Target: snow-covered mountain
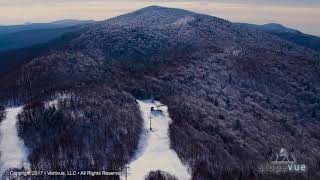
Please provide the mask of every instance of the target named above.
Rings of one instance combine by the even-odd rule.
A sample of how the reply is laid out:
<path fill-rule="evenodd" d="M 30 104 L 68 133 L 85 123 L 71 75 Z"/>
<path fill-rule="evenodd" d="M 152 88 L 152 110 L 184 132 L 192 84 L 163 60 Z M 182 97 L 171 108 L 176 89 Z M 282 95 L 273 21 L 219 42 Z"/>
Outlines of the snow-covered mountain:
<path fill-rule="evenodd" d="M 143 122 L 136 99 L 156 99 L 167 105 L 172 122 L 169 126 L 170 147 L 177 155 L 180 161 L 189 167 L 191 177 L 198 180 L 219 179 L 320 179 L 318 161 L 320 137 L 319 109 L 320 75 L 319 53 L 263 32 L 236 24 L 219 18 L 183 10 L 153 6 L 87 26 L 60 42 L 48 44 L 46 50 L 27 59 L 14 70 L 0 76 L 0 95 L 1 105 L 6 107 L 25 105 L 18 121 L 18 133 L 30 152 L 28 156 L 31 169 L 61 170 L 68 169 L 79 170 L 86 169 L 95 170 L 122 171 L 135 155 L 139 145 L 140 136 L 143 131 Z M 296 157 L 297 161 L 308 165 L 308 172 L 304 174 L 263 174 L 258 171 L 259 165 L 269 162 L 270 156 L 273 152 L 278 152 L 280 148 L 288 149 Z M 56 98 L 57 94 L 70 94 L 69 98 L 59 101 L 57 107 L 46 107 L 45 102 Z M 159 176 L 167 176 L 166 172 L 155 171 L 150 173 L 150 177 Z M 107 177 L 116 179 L 120 177 Z"/>

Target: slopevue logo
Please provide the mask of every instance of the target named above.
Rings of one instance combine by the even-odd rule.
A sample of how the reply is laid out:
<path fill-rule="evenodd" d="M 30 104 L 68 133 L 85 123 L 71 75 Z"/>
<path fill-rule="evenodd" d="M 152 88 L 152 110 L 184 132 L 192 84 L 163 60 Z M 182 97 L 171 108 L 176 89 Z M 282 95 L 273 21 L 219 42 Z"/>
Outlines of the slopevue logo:
<path fill-rule="evenodd" d="M 270 158 L 270 162 L 258 166 L 258 170 L 263 173 L 286 173 L 290 172 L 295 173 L 303 173 L 307 171 L 307 166 L 304 164 L 299 164 L 293 154 L 289 153 L 288 152 L 285 148 L 281 148 L 279 152 L 280 153 L 273 153 Z"/>

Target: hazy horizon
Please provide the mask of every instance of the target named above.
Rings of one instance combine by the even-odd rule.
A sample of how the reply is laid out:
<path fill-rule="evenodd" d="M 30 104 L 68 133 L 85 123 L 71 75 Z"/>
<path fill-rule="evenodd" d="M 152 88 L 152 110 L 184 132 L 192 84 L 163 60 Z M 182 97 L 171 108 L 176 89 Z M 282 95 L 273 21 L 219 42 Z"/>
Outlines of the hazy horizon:
<path fill-rule="evenodd" d="M 66 2 L 62 0 L 53 0 L 49 1 L 37 0 L 14 0 L 7 2 L 0 0 L 0 25 L 6 25 L 23 24 L 27 22 L 37 23 L 40 22 L 49 22 L 66 19 L 89 20 L 93 20 L 100 21 L 133 11 L 147 6 L 154 5 L 177 8 L 185 9 L 199 13 L 207 14 L 229 20 L 229 21 L 236 22 L 259 24 L 278 23 L 288 27 L 296 29 L 309 34 L 320 35 L 320 1 L 312 0 L 306 0 L 302 2 L 297 0 L 272 0 L 267 2 L 260 0 L 220 0 L 214 1 L 202 0 L 198 1 L 192 0 L 181 0 L 167 1 L 153 0 L 149 1 L 141 0 L 120 0 L 115 2 L 107 0 L 95 0 L 91 1 L 79 0 L 70 0 Z"/>

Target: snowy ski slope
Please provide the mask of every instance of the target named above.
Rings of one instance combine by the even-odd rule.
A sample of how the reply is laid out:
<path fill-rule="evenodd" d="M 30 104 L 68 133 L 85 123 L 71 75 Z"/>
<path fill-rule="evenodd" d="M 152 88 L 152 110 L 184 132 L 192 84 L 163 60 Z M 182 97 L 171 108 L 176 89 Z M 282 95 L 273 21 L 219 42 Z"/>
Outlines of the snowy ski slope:
<path fill-rule="evenodd" d="M 162 113 L 155 111 L 151 112 L 151 107 L 155 107 L 161 103 L 156 101 L 152 102 L 151 100 L 148 101 L 138 101 L 139 107 L 144 120 L 144 124 L 143 131 L 141 135 L 137 151 L 135 156 L 129 165 L 128 174 L 127 180 L 143 180 L 147 174 L 151 171 L 160 170 L 167 172 L 176 177 L 180 180 L 186 180 L 190 179 L 190 175 L 187 170 L 187 167 L 182 164 L 175 151 L 170 148 L 170 140 L 168 134 L 168 130 L 171 120 L 168 113 L 166 106 L 161 106 Z M 150 131 L 150 116 L 152 119 L 152 131 Z M 121 179 L 125 179 L 125 175 L 123 175 Z"/>

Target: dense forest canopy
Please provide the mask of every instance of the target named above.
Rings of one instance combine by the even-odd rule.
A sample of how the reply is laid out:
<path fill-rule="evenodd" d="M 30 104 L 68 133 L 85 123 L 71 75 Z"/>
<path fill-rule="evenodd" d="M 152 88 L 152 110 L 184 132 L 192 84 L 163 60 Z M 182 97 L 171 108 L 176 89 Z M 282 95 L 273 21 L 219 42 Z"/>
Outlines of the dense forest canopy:
<path fill-rule="evenodd" d="M 194 179 L 319 179 L 320 129 L 320 95 L 320 54 L 312 50 L 301 47 L 268 34 L 232 23 L 222 19 L 182 10 L 158 7 L 148 7 L 137 11 L 88 26 L 61 45 L 31 59 L 19 68 L 0 77 L 0 101 L 3 106 L 26 105 L 18 120 L 19 134 L 31 151 L 29 158 L 33 168 L 61 169 L 72 166 L 74 169 L 103 167 L 109 169 L 120 169 L 130 160 L 136 147 L 141 127 L 141 118 L 134 98 L 149 98 L 154 97 L 167 105 L 173 122 L 170 126 L 171 147 L 176 151 L 180 159 L 189 166 Z M 258 165 L 269 160 L 270 155 L 284 146 L 297 156 L 298 161 L 309 165 L 307 174 L 272 175 L 259 173 L 256 169 Z M 58 107 L 45 108 L 44 103 L 63 91 L 72 94 L 70 98 L 59 102 Z M 152 172 L 148 176 L 166 176 L 175 178 L 161 172 Z M 52 152 L 56 147 L 60 151 Z M 59 153 L 63 154 L 57 158 Z"/>

